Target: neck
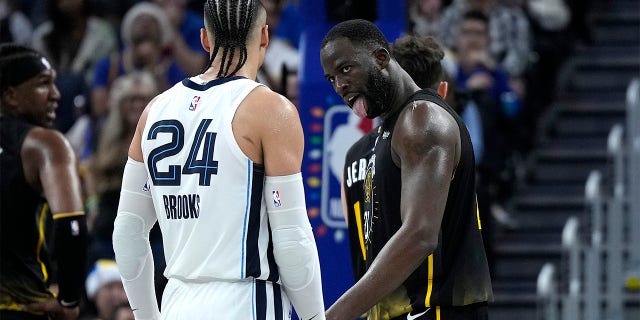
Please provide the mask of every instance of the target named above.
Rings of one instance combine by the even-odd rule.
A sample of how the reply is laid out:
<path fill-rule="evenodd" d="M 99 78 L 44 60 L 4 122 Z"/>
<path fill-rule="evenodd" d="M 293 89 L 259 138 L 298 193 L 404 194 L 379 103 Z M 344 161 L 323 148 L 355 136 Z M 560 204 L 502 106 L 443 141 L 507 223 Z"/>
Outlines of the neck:
<path fill-rule="evenodd" d="M 240 76 L 245 77 L 249 79 L 255 80 L 257 75 L 257 71 L 260 67 L 253 57 L 252 52 L 248 52 L 248 57 L 244 64 L 233 76 Z M 213 62 L 211 66 L 205 72 L 201 74 L 201 78 L 206 81 L 213 80 L 219 78 L 217 76 L 221 66 L 221 58 L 219 55 Z M 235 54 L 230 70 L 233 70 L 237 64 L 239 59 L 237 54 Z M 219 54 L 221 54 L 222 50 L 221 48 Z"/>
<path fill-rule="evenodd" d="M 389 71 L 391 79 L 397 83 L 394 87 L 394 89 L 390 94 L 390 107 L 389 111 L 381 115 L 382 120 L 388 119 L 403 109 L 408 98 L 420 89 L 405 70 L 398 66 L 396 62 L 392 60 L 389 65 Z"/>

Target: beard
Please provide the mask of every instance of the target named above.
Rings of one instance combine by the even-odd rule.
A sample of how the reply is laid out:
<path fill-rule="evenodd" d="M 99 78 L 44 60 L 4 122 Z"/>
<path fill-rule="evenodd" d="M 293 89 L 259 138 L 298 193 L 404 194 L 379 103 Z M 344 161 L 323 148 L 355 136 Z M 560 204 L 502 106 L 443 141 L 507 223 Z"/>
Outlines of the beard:
<path fill-rule="evenodd" d="M 388 90 L 390 87 L 390 81 L 388 78 L 384 77 L 381 71 L 376 69 L 373 69 L 368 72 L 368 81 L 366 86 L 367 92 L 366 98 L 367 102 L 367 118 L 372 119 L 384 113 L 389 100 L 389 94 Z"/>

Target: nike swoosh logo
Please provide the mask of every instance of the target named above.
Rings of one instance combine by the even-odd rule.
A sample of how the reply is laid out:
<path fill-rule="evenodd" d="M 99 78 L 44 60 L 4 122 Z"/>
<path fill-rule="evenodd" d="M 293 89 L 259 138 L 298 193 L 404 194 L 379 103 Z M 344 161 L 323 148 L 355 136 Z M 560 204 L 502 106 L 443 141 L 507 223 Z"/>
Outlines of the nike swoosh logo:
<path fill-rule="evenodd" d="M 420 313 L 415 315 L 411 315 L 411 313 L 407 314 L 407 320 L 412 320 L 416 319 L 425 314 L 431 309 L 429 308 L 426 309 L 426 310 Z"/>
<path fill-rule="evenodd" d="M 317 313 L 317 314 L 310 318 L 308 319 L 310 320 L 314 320 L 312 319 L 316 318 L 316 315 L 317 317 L 319 313 Z"/>

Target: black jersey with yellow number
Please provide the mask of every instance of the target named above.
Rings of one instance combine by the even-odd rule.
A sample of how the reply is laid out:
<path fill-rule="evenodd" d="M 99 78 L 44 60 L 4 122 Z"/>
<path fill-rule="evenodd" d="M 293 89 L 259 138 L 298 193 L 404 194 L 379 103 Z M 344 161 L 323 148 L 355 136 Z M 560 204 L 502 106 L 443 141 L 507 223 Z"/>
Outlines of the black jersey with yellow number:
<path fill-rule="evenodd" d="M 461 306 L 492 300 L 492 291 L 488 265 L 481 234 L 481 224 L 477 210 L 475 191 L 475 167 L 473 151 L 468 131 L 459 116 L 432 89 L 417 91 L 406 104 L 416 101 L 430 101 L 442 107 L 455 119 L 460 130 L 461 146 L 461 155 L 451 182 L 440 231 L 437 248 L 409 277 L 400 288 L 385 298 L 370 311 L 368 319 L 390 319 L 407 313 L 412 310 L 418 311 L 437 306 Z M 345 182 L 345 193 L 348 207 L 350 236 L 355 272 L 364 272 L 371 264 L 383 247 L 401 226 L 400 208 L 401 170 L 391 159 L 391 141 L 397 119 L 397 115 L 381 123 L 373 137 L 368 137 L 370 152 L 362 145 L 352 147 L 347 155 L 345 166 L 345 177 L 364 177 L 351 185 Z M 354 172 L 354 167 L 360 171 L 362 159 L 366 159 L 366 173 Z M 353 248 L 358 246 L 363 248 L 362 254 Z M 356 269 L 357 262 L 365 265 Z M 352 220 L 361 222 L 361 224 L 351 224 Z"/>
<path fill-rule="evenodd" d="M 21 154 L 22 145 L 28 133 L 34 126 L 14 117 L 3 115 L 0 119 L 0 226 L 0 310 L 21 310 L 19 305 L 43 300 L 53 296 L 47 288 L 48 272 L 48 262 L 44 236 L 45 221 L 48 215 L 46 205 L 40 191 L 34 189 L 27 183 L 23 169 Z"/>
<path fill-rule="evenodd" d="M 370 158 L 373 153 L 373 147 L 378 132 L 374 129 L 353 144 L 346 153 L 344 170 L 343 175 L 345 198 L 347 202 L 347 214 L 348 230 L 350 242 L 350 250 L 352 261 L 352 266 L 354 277 L 356 281 L 360 279 L 366 270 L 366 249 L 364 239 L 362 214 L 362 210 L 364 203 L 363 193 L 368 163 Z"/>

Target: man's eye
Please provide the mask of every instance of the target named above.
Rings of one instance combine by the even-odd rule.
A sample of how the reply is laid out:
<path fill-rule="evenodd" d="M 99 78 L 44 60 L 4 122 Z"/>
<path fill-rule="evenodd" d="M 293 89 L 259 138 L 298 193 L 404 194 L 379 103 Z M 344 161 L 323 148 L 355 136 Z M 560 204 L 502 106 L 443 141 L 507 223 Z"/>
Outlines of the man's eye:
<path fill-rule="evenodd" d="M 346 66 L 342 68 L 342 72 L 345 73 L 349 72 L 351 68 L 351 66 Z"/>

